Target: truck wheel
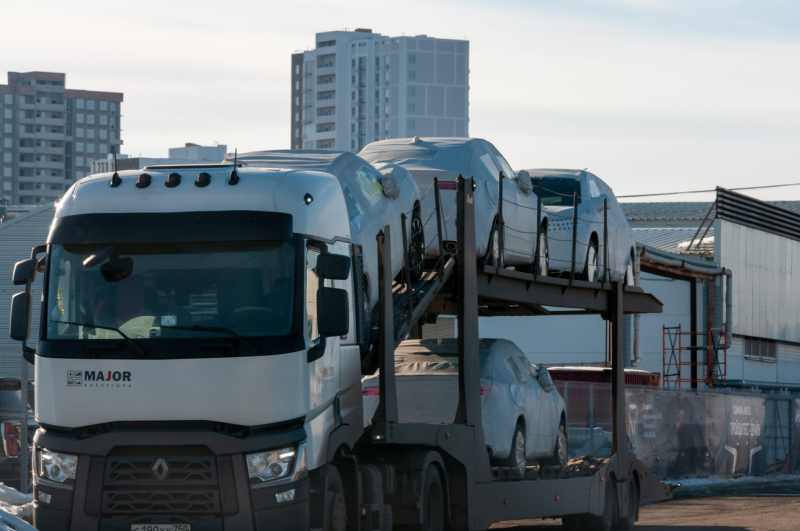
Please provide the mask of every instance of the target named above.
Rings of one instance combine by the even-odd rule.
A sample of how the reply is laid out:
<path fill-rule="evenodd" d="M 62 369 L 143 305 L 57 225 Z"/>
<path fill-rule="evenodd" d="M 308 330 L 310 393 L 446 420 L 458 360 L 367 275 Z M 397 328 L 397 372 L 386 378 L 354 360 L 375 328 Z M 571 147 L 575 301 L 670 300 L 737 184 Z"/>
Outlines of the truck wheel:
<path fill-rule="evenodd" d="M 523 479 L 525 474 L 527 462 L 526 447 L 526 443 L 524 429 L 522 425 L 518 422 L 512 437 L 511 446 L 509 454 L 502 466 L 511 468 L 511 475 L 512 479 Z"/>
<path fill-rule="evenodd" d="M 615 522 L 614 528 L 619 530 L 630 531 L 634 529 L 636 518 L 637 520 L 638 506 L 638 490 L 636 487 L 634 479 L 628 482 L 628 495 L 630 501 L 628 505 L 629 510 L 627 515 L 624 517 L 620 517 L 617 522 Z"/>
<path fill-rule="evenodd" d="M 588 246 L 586 255 L 586 259 L 583 272 L 579 276 L 580 279 L 592 282 L 597 282 L 600 277 L 600 273 L 598 253 L 598 245 L 592 240 Z"/>
<path fill-rule="evenodd" d="M 600 516 L 589 514 L 585 515 L 586 519 L 585 529 L 588 531 L 612 531 L 616 513 L 616 502 L 615 489 L 612 485 L 612 480 L 606 477 L 605 486 L 604 507 L 603 514 Z"/>
<path fill-rule="evenodd" d="M 425 480 L 423 486 L 423 523 L 421 527 L 421 531 L 442 531 L 444 527 L 444 499 L 441 478 L 438 469 L 434 464 L 428 466 L 425 475 Z"/>
<path fill-rule="evenodd" d="M 324 531 L 345 531 L 347 522 L 345 501 L 343 484 L 339 473 L 335 466 L 329 464 L 324 472 L 325 480 L 325 500 Z"/>

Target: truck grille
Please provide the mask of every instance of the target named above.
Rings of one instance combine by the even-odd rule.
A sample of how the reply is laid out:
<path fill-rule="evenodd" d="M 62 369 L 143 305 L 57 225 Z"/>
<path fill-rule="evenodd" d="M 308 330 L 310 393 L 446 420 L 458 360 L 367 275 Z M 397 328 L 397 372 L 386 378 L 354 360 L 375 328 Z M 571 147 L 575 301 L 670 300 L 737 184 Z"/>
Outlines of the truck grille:
<path fill-rule="evenodd" d="M 221 513 L 217 468 L 215 457 L 210 455 L 162 455 L 158 456 L 110 456 L 106 461 L 101 512 L 105 515 L 170 514 L 217 515 Z"/>

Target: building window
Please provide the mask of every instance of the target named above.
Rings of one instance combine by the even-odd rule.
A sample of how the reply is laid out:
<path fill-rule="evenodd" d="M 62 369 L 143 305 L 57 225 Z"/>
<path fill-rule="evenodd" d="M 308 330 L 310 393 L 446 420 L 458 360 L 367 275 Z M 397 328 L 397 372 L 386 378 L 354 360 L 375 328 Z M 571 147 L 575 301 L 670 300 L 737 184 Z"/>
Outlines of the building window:
<path fill-rule="evenodd" d="M 110 127 L 113 129 L 117 128 L 116 127 L 116 119 L 115 117 L 111 117 L 110 120 Z"/>
<path fill-rule="evenodd" d="M 110 105 L 110 109 L 112 113 L 112 114 L 116 112 L 116 104 L 115 102 L 111 102 Z"/>
<path fill-rule="evenodd" d="M 415 97 L 415 87 L 408 87 L 408 97 Z"/>
<path fill-rule="evenodd" d="M 103 154 L 108 153 L 108 145 L 106 144 L 100 144 L 99 147 L 99 153 Z"/>
<path fill-rule="evenodd" d="M 355 149 L 356 148 L 355 141 L 356 140 L 351 140 L 351 149 Z"/>
<path fill-rule="evenodd" d="M 4 96 L 4 103 L 8 105 L 14 104 L 13 103 L 13 95 L 7 94 L 5 95 Z"/>
<path fill-rule="evenodd" d="M 408 64 L 415 64 L 416 62 L 416 55 L 414 54 L 409 54 L 408 57 Z"/>
<path fill-rule="evenodd" d="M 766 339 L 745 337 L 744 340 L 744 357 L 771 360 L 776 360 L 776 342 L 771 340 Z"/>
<path fill-rule="evenodd" d="M 295 122 L 299 122 L 300 120 L 300 113 L 295 113 Z"/>
<path fill-rule="evenodd" d="M 389 72 L 385 72 L 385 81 L 388 83 L 390 80 L 390 74 Z"/>
<path fill-rule="evenodd" d="M 351 84 L 356 84 L 356 75 L 352 75 L 351 77 L 352 79 Z"/>
<path fill-rule="evenodd" d="M 385 105 L 384 107 L 384 111 L 388 116 L 389 112 L 389 105 Z"/>
<path fill-rule="evenodd" d="M 107 125 L 108 123 L 108 117 L 104 115 L 100 115 L 99 118 L 99 124 L 102 125 Z"/>
<path fill-rule="evenodd" d="M 103 129 L 102 129 L 100 130 L 99 131 L 99 138 L 104 140 L 108 138 L 108 131 Z"/>
<path fill-rule="evenodd" d="M 99 104 L 99 110 L 102 111 L 107 111 L 108 109 L 108 102 L 106 101 L 100 101 Z"/>
<path fill-rule="evenodd" d="M 80 109 L 84 109 L 85 105 L 84 100 L 82 99 L 77 99 L 76 102 L 76 108 Z"/>
<path fill-rule="evenodd" d="M 351 132 L 354 133 L 356 132 L 356 127 L 355 123 L 351 123 Z"/>
<path fill-rule="evenodd" d="M 94 124 L 95 122 L 95 116 L 91 114 L 87 114 L 86 117 L 86 123 L 89 124 Z"/>
<path fill-rule="evenodd" d="M 12 133 L 13 131 L 13 125 L 8 123 L 7 123 L 5 124 L 4 125 L 4 133 Z"/>
<path fill-rule="evenodd" d="M 95 130 L 93 129 L 88 129 L 86 130 L 87 136 L 87 138 L 94 139 L 95 137 Z"/>
<path fill-rule="evenodd" d="M 295 74 L 300 74 L 300 65 L 298 64 L 299 65 L 295 65 Z"/>
<path fill-rule="evenodd" d="M 83 152 L 84 150 L 84 145 L 82 142 L 78 142 L 75 144 L 75 148 L 76 152 Z"/>
<path fill-rule="evenodd" d="M 407 129 L 415 129 L 415 120 L 411 119 L 410 118 L 407 122 Z"/>
<path fill-rule="evenodd" d="M 298 106 L 300 105 L 300 99 L 301 98 L 297 97 L 295 99 L 295 105 Z"/>
<path fill-rule="evenodd" d="M 416 110 L 415 103 L 408 103 L 408 108 L 407 112 L 412 114 L 416 113 Z"/>
<path fill-rule="evenodd" d="M 13 109 L 5 109 L 4 112 L 4 117 L 7 119 L 13 119 Z"/>
<path fill-rule="evenodd" d="M 8 182 L 4 182 L 3 185 L 4 192 L 5 191 L 11 191 L 12 189 L 12 183 Z"/>
<path fill-rule="evenodd" d="M 84 123 L 84 114 L 80 113 L 76 115 L 76 123 Z"/>
<path fill-rule="evenodd" d="M 390 56 L 388 55 L 386 56 L 385 57 L 385 65 L 388 67 L 390 63 Z"/>
<path fill-rule="evenodd" d="M 79 166 L 83 166 L 84 164 L 84 158 L 82 157 L 76 157 L 76 165 Z"/>
<path fill-rule="evenodd" d="M 11 163 L 12 161 L 12 153 L 8 152 L 7 152 L 3 154 L 3 161 L 7 163 Z"/>
<path fill-rule="evenodd" d="M 412 70 L 409 70 L 408 73 L 408 80 L 412 81 L 416 79 L 416 72 Z"/>
<path fill-rule="evenodd" d="M 7 148 L 12 148 L 13 146 L 13 139 L 9 138 L 5 138 L 4 141 L 4 147 Z"/>
<path fill-rule="evenodd" d="M 89 153 L 94 153 L 95 151 L 95 145 L 93 144 L 87 144 L 86 147 L 86 152 Z"/>
<path fill-rule="evenodd" d="M 86 108 L 89 110 L 94 110 L 95 108 L 95 101 L 93 100 L 87 100 L 86 103 Z"/>
<path fill-rule="evenodd" d="M 385 91 L 385 98 L 389 99 L 389 88 L 386 88 Z"/>

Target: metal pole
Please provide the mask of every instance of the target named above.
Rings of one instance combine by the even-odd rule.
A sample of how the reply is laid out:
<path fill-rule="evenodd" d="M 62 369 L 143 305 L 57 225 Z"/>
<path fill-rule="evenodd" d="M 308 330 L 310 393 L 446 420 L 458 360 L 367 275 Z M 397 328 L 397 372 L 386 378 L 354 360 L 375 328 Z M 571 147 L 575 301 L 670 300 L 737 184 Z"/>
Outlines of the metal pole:
<path fill-rule="evenodd" d="M 572 260 L 569 284 L 571 286 L 574 280 L 575 273 L 576 257 L 576 239 L 577 217 L 577 192 L 574 192 L 573 197 L 573 223 L 572 246 Z M 587 279 L 588 277 L 588 270 L 587 273 Z"/>
<path fill-rule="evenodd" d="M 496 228 L 497 232 L 498 250 L 498 263 L 493 265 L 499 268 L 504 266 L 504 234 L 503 201 L 503 173 L 499 171 L 499 192 L 498 213 L 497 217 L 498 219 Z"/>
<path fill-rule="evenodd" d="M 27 412 L 28 406 L 28 361 L 21 357 L 21 372 L 20 379 L 21 387 L 20 428 L 21 428 L 20 443 L 20 492 L 24 494 L 27 493 L 28 448 L 28 416 Z"/>
<path fill-rule="evenodd" d="M 438 178 L 434 177 L 434 191 L 437 225 L 439 253 L 440 257 L 439 262 L 439 275 L 442 279 L 444 275 L 445 259 L 445 251 L 443 245 L 442 220 L 441 217 L 441 205 L 440 192 Z"/>
<path fill-rule="evenodd" d="M 610 281 L 610 275 L 608 261 L 609 263 L 608 244 L 607 214 L 608 210 L 607 205 L 607 198 L 603 198 L 604 214 L 604 219 L 603 223 L 604 231 L 604 244 L 603 242 L 604 250 L 604 282 Z"/>
<path fill-rule="evenodd" d="M 591 447 L 594 452 L 595 440 L 595 435 L 594 430 L 595 426 L 594 403 L 594 383 L 589 383 L 589 421 L 590 435 Z"/>
<path fill-rule="evenodd" d="M 380 323 L 379 348 L 379 403 L 373 419 L 373 424 L 376 428 L 373 432 L 373 440 L 384 441 L 392 430 L 384 425 L 398 422 L 394 358 L 394 349 L 395 345 L 393 311 L 391 261 L 389 253 L 391 248 L 390 237 L 390 228 L 388 224 L 377 236 L 378 252 L 379 307 Z"/>
<path fill-rule="evenodd" d="M 404 260 L 403 273 L 403 279 L 406 286 L 407 304 L 407 313 L 408 311 L 407 319 L 410 323 L 413 313 L 413 292 L 411 284 L 409 257 L 406 223 L 406 216 L 404 212 L 401 216 Z"/>
<path fill-rule="evenodd" d="M 622 280 L 612 283 L 610 311 L 610 318 L 612 325 L 612 356 L 611 360 L 612 384 L 612 424 L 613 428 L 612 453 L 617 455 L 618 460 L 622 465 L 619 469 L 622 479 L 626 479 L 628 458 L 627 421 L 625 406 L 625 389 L 624 366 L 625 351 L 624 345 L 623 306 L 623 289 Z"/>
<path fill-rule="evenodd" d="M 536 265 L 542 252 L 542 259 L 541 263 L 544 264 L 544 249 L 540 249 L 541 229 L 541 189 L 542 187 L 540 178 L 538 185 L 537 204 L 537 226 L 534 258 L 533 263 L 533 270 L 534 278 L 536 278 L 537 273 L 537 269 Z M 547 275 L 547 271 L 545 271 L 541 274 Z"/>

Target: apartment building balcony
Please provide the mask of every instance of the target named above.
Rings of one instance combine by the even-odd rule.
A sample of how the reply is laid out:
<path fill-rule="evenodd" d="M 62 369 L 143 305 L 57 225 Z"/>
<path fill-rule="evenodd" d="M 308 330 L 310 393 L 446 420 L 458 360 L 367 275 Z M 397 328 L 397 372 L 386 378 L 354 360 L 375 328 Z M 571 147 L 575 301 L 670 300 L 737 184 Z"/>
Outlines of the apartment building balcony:
<path fill-rule="evenodd" d="M 36 92 L 39 93 L 45 92 L 48 93 L 65 93 L 65 86 L 43 85 L 38 85 L 38 83 L 35 87 Z"/>
<path fill-rule="evenodd" d="M 32 150 L 27 152 L 33 153 L 35 149 L 35 154 L 44 155 L 64 155 L 64 147 L 38 147 L 34 148 L 28 148 Z M 19 152 L 23 152 L 21 147 Z"/>
<path fill-rule="evenodd" d="M 64 184 L 66 178 L 62 177 L 42 176 L 21 176 L 18 178 L 20 183 L 32 183 L 55 184 Z"/>
<path fill-rule="evenodd" d="M 37 111 L 60 112 L 65 112 L 66 108 L 65 104 L 37 103 L 32 107 Z"/>
<path fill-rule="evenodd" d="M 110 145 L 114 145 L 118 146 L 123 144 L 125 142 L 121 139 L 109 139 L 108 142 Z"/>
<path fill-rule="evenodd" d="M 336 67 L 334 66 L 330 66 L 328 67 L 318 67 L 316 74 L 319 77 L 325 76 L 332 75 L 336 74 Z"/>
<path fill-rule="evenodd" d="M 43 161 L 36 161 L 32 166 L 36 169 L 57 170 L 64 170 L 65 166 L 63 161 L 59 162 Z M 20 167 L 22 164 L 20 162 Z"/>
<path fill-rule="evenodd" d="M 30 138 L 34 138 L 42 140 L 65 140 L 65 133 L 38 132 L 30 136 Z M 20 136 L 23 137 L 22 133 Z"/>
<path fill-rule="evenodd" d="M 19 109 L 22 110 L 32 110 L 36 109 L 36 104 L 32 103 L 19 103 Z"/>
<path fill-rule="evenodd" d="M 331 140 L 335 139 L 336 135 L 336 131 L 335 130 L 331 130 L 329 131 L 320 131 L 315 134 L 315 139 L 319 141 L 324 140 Z"/>
<path fill-rule="evenodd" d="M 24 117 L 26 118 L 19 118 L 19 123 L 25 125 L 34 125 L 37 123 L 37 119 L 34 117 L 29 117 L 31 118 Z"/>
<path fill-rule="evenodd" d="M 316 116 L 316 123 L 320 125 L 324 124 L 335 123 L 335 114 L 332 114 L 328 115 Z"/>
<path fill-rule="evenodd" d="M 37 126 L 38 125 L 49 126 L 59 126 L 64 127 L 66 124 L 66 120 L 63 118 L 58 119 L 54 118 L 36 118 L 35 122 Z"/>

